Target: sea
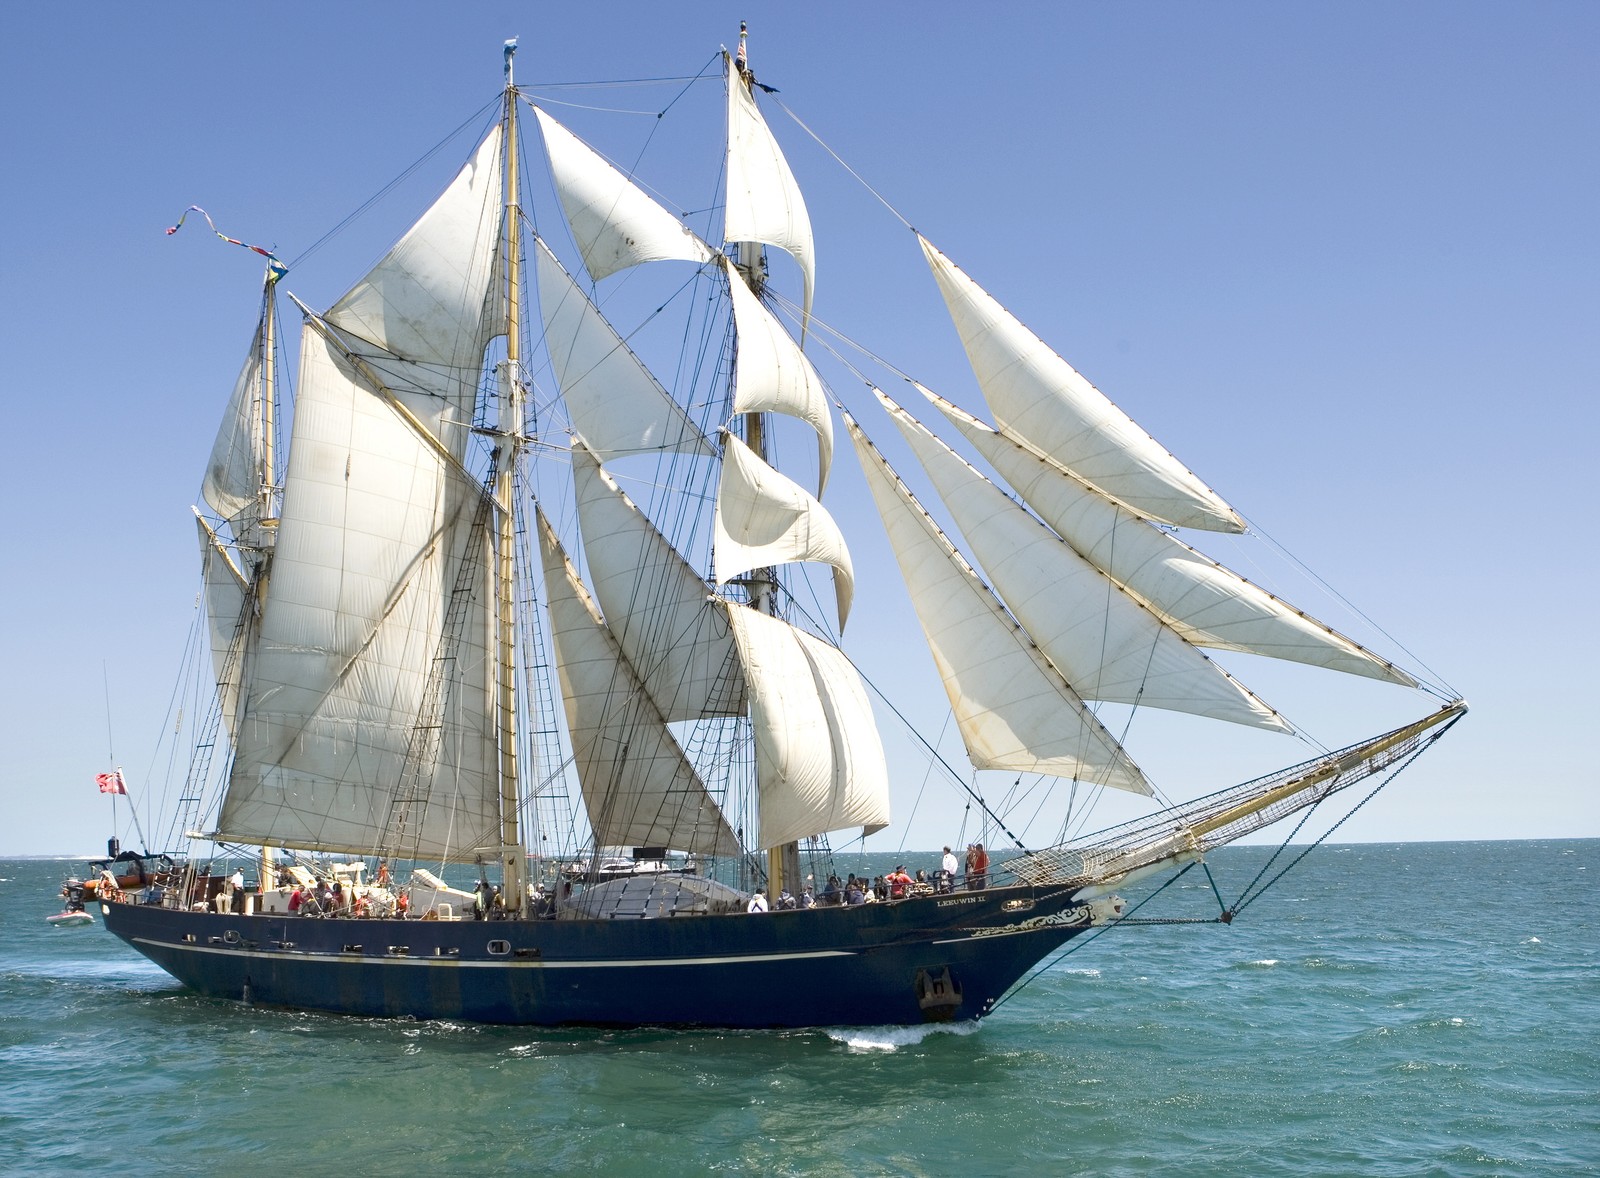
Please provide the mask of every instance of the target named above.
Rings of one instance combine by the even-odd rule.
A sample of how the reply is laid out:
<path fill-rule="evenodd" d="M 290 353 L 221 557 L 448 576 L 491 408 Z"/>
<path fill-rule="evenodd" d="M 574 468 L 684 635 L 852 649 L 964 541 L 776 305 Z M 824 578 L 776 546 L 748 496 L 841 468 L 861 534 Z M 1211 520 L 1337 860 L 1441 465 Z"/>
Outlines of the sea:
<path fill-rule="evenodd" d="M 1259 847 L 1225 848 L 1139 908 L 1138 916 L 1189 922 L 1118 926 L 1073 942 L 981 1023 L 934 1028 L 838 1028 L 799 1032 L 543 1029 L 364 1019 L 260 1008 L 195 996 L 95 925 L 61 929 L 45 923 L 74 860 L 0 860 L 0 1174 L 291 1174 L 942 1175 L 1600 1175 L 1600 839 L 1322 846 L 1224 924 L 1206 921 L 1292 857 Z M 838 860 L 849 870 L 936 867 L 936 852 Z"/>

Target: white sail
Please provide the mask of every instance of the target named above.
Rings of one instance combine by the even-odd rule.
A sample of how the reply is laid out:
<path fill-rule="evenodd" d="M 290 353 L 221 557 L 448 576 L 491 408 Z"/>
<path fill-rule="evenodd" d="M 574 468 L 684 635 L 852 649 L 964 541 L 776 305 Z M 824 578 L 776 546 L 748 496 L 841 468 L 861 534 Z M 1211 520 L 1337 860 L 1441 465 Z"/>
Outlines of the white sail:
<path fill-rule="evenodd" d="M 995 420 L 1006 433 L 1138 513 L 1159 522 L 1225 532 L 1242 532 L 1246 529 L 1238 514 L 1105 396 L 919 234 L 921 244 Z"/>
<path fill-rule="evenodd" d="M 761 848 L 769 848 L 858 824 L 871 833 L 889 822 L 887 766 L 864 686 L 851 664 L 834 648 L 784 622 L 731 602 L 727 607 L 750 687 L 751 722 L 756 744 Z"/>
<path fill-rule="evenodd" d="M 540 305 L 551 363 L 574 429 L 600 460 L 636 453 L 669 450 L 714 457 L 715 448 L 653 377 L 574 282 L 541 239 L 535 239 L 535 255 Z"/>
<path fill-rule="evenodd" d="M 226 409 L 206 467 L 201 490 L 202 500 L 221 518 L 228 521 L 234 539 L 247 546 L 259 546 L 269 541 L 270 534 L 259 528 L 263 456 L 261 446 L 261 357 L 263 329 L 258 326 Z"/>
<path fill-rule="evenodd" d="M 912 447 L 1001 598 L 1051 662 L 1082 698 L 1180 711 L 1283 732 L 1293 731 L 1281 717 L 1124 591 L 927 430 L 880 390 L 878 397 Z"/>
<path fill-rule="evenodd" d="M 238 698 L 242 679 L 244 656 L 253 628 L 245 610 L 249 587 L 248 581 L 216 533 L 196 512 L 196 519 L 199 535 L 210 645 L 225 727 L 230 734 L 235 730 Z"/>
<path fill-rule="evenodd" d="M 982 769 L 1011 769 L 1075 778 L 1143 794 L 1152 792 L 1142 772 L 965 562 L 848 414 L 846 423 L 937 666 L 973 766 Z"/>
<path fill-rule="evenodd" d="M 1416 687 L 1415 679 L 1319 622 L 1138 517 L 929 390 L 917 387 L 944 414 L 1011 486 L 1067 543 L 1191 642 L 1198 645 L 1279 658 Z"/>
<path fill-rule="evenodd" d="M 596 846 L 652 845 L 709 855 L 737 855 L 740 843 L 652 703 L 566 557 L 542 511 L 538 518 L 553 645 L 575 763 Z"/>
<path fill-rule="evenodd" d="M 502 324 L 490 311 L 502 212 L 501 129 L 497 125 L 441 197 L 377 265 L 324 315 L 324 320 L 352 339 L 352 350 L 364 357 L 388 389 L 444 399 L 445 407 L 421 414 L 459 457 L 472 419 L 486 341 Z"/>
<path fill-rule="evenodd" d="M 533 108 L 541 128 L 557 194 L 588 273 L 593 281 L 642 262 L 676 259 L 704 263 L 717 256 L 714 250 L 604 159 L 544 111 L 537 107 Z"/>
<path fill-rule="evenodd" d="M 724 259 L 738 340 L 735 364 L 735 396 L 732 408 L 735 413 L 778 412 L 807 422 L 818 432 L 818 498 L 825 490 L 835 443 L 827 395 L 819 375 L 793 339 L 750 291 L 728 260 Z"/>
<path fill-rule="evenodd" d="M 745 684 L 733 639 L 725 615 L 704 581 L 601 468 L 598 459 L 579 443 L 572 448 L 572 459 L 579 521 L 590 580 L 609 628 L 658 710 L 670 722 L 714 716 L 742 715 L 745 709 Z"/>
<path fill-rule="evenodd" d="M 489 715 L 489 563 L 481 530 L 471 526 L 483 492 L 356 373 L 341 354 L 309 324 L 302 337 L 300 376 L 287 481 L 270 586 L 237 730 L 235 757 L 217 836 L 226 840 L 355 853 L 386 851 L 438 857 L 500 843 L 499 787 L 495 727 Z M 470 602 L 449 634 L 444 627 L 449 590 L 460 582 L 467 562 Z M 421 764 L 407 757 L 414 735 L 438 730 L 436 753 Z M 452 668 L 434 696 L 427 689 L 436 658 Z"/>
<path fill-rule="evenodd" d="M 840 529 L 823 506 L 797 484 L 768 465 L 735 436 L 728 434 L 715 514 L 713 555 L 717 585 L 722 585 L 749 571 L 778 564 L 807 561 L 827 563 L 834 567 L 834 582 L 841 631 L 847 618 L 853 594 L 854 577 L 851 559 Z"/>
<path fill-rule="evenodd" d="M 492 314 L 501 213 L 501 131 L 496 127 L 437 201 L 365 277 L 302 335 L 300 381 L 272 577 L 248 678 L 219 838 L 352 853 L 385 850 L 441 856 L 500 843 L 500 787 L 490 659 L 490 562 L 478 516 L 484 492 L 463 468 L 486 343 L 500 323 Z M 453 589 L 467 585 L 466 605 L 450 609 Z M 431 687 L 436 662 L 449 670 Z"/>
<path fill-rule="evenodd" d="M 804 200 L 786 160 L 759 111 L 751 91 L 730 62 L 727 73 L 728 111 L 724 239 L 728 242 L 752 241 L 774 246 L 792 255 L 803 274 L 803 322 L 809 322 L 814 290 L 814 247 L 810 222 Z"/>

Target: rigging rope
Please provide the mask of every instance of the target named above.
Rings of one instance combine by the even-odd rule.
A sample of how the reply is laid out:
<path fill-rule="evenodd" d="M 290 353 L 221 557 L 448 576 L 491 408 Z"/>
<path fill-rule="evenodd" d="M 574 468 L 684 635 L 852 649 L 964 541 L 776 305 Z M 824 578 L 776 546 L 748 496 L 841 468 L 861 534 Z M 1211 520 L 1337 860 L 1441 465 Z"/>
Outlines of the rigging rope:
<path fill-rule="evenodd" d="M 1126 924 L 1231 924 L 1235 917 L 1274 886 L 1417 759 L 1433 742 L 1426 741 L 1396 762 L 1372 790 L 1282 869 L 1252 894 L 1258 883 L 1325 798 L 1311 804 L 1306 813 L 1240 895 L 1240 899 L 1231 907 L 1224 902 L 1207 865 L 1205 872 L 1222 909 L 1218 916 L 1210 918 L 1150 918 L 1132 919 L 1134 914 L 1186 874 L 1196 865 L 1191 861 L 1122 916 L 1073 939 L 1058 952 L 1042 962 L 1030 973 L 1013 986 L 987 1013 L 992 1013 L 1049 969 L 1108 930 Z"/>
<path fill-rule="evenodd" d="M 492 109 L 498 111 L 502 100 L 498 94 L 493 100 L 481 107 L 447 134 L 430 149 L 296 257 L 287 265 L 291 268 L 300 266 L 328 242 L 367 212 L 453 140 L 467 127 L 482 120 L 485 113 Z"/>

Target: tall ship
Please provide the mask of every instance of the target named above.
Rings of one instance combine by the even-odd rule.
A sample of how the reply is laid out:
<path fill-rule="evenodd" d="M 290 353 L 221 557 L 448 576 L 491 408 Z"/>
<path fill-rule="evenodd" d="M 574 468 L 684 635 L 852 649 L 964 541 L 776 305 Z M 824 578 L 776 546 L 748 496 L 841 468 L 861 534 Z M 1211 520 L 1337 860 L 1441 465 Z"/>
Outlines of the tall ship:
<path fill-rule="evenodd" d="M 432 205 L 348 292 L 321 311 L 282 291 L 287 267 L 269 255 L 260 319 L 205 468 L 196 519 L 203 585 L 204 710 L 167 828 L 189 851 L 133 854 L 138 871 L 104 872 L 92 899 L 109 931 L 202 995 L 281 1007 L 496 1023 L 758 1027 L 907 1024 L 984 1017 L 1033 969 L 1078 936 L 1132 919 L 1126 889 L 1404 768 L 1466 713 L 1462 702 L 1201 553 L 1195 536 L 1247 533 L 1246 520 L 920 233 L 897 239 L 924 257 L 981 389 L 982 415 L 957 406 L 812 312 L 818 257 L 805 200 L 767 119 L 775 100 L 749 69 L 744 35 L 720 57 L 727 135 L 715 208 L 689 217 L 670 212 L 638 174 L 607 159 L 516 84 L 507 43 L 504 90 L 481 139 Z M 1187 801 L 1169 804 L 1133 757 L 1144 717 L 1174 711 L 1212 723 L 1180 732 L 1298 731 L 1207 652 L 1286 660 L 1419 695 L 1418 719 L 1345 748 L 1302 747 L 1290 768 Z M 901 674 L 937 674 L 968 765 L 879 732 L 901 713 L 852 663 L 845 625 L 859 592 L 906 601 L 933 656 L 906 650 Z M 890 780 L 948 779 L 953 849 L 926 870 L 859 879 L 835 866 L 835 849 L 892 826 Z M 1145 815 L 1092 834 L 1074 833 L 1108 789 L 1152 798 Z M 869 490 L 842 512 L 827 493 L 841 432 Z M 1033 811 L 1053 795 L 1069 816 L 1038 846 L 996 796 Z M 554 199 L 534 217 L 524 174 L 536 143 Z M 299 314 L 298 348 L 280 323 L 280 301 Z M 868 431 L 910 457 L 897 471 Z"/>

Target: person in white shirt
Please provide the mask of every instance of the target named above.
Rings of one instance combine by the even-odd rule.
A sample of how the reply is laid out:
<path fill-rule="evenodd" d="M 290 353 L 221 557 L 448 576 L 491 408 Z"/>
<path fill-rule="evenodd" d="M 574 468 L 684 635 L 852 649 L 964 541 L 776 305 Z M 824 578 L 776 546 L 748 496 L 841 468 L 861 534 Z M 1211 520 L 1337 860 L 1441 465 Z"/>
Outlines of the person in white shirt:
<path fill-rule="evenodd" d="M 949 846 L 944 846 L 941 867 L 943 875 L 939 885 L 939 890 L 945 892 L 953 890 L 955 877 L 959 869 L 959 862 Z"/>
<path fill-rule="evenodd" d="M 758 890 L 751 897 L 747 906 L 747 913 L 765 913 L 769 911 L 768 903 L 764 892 Z"/>

